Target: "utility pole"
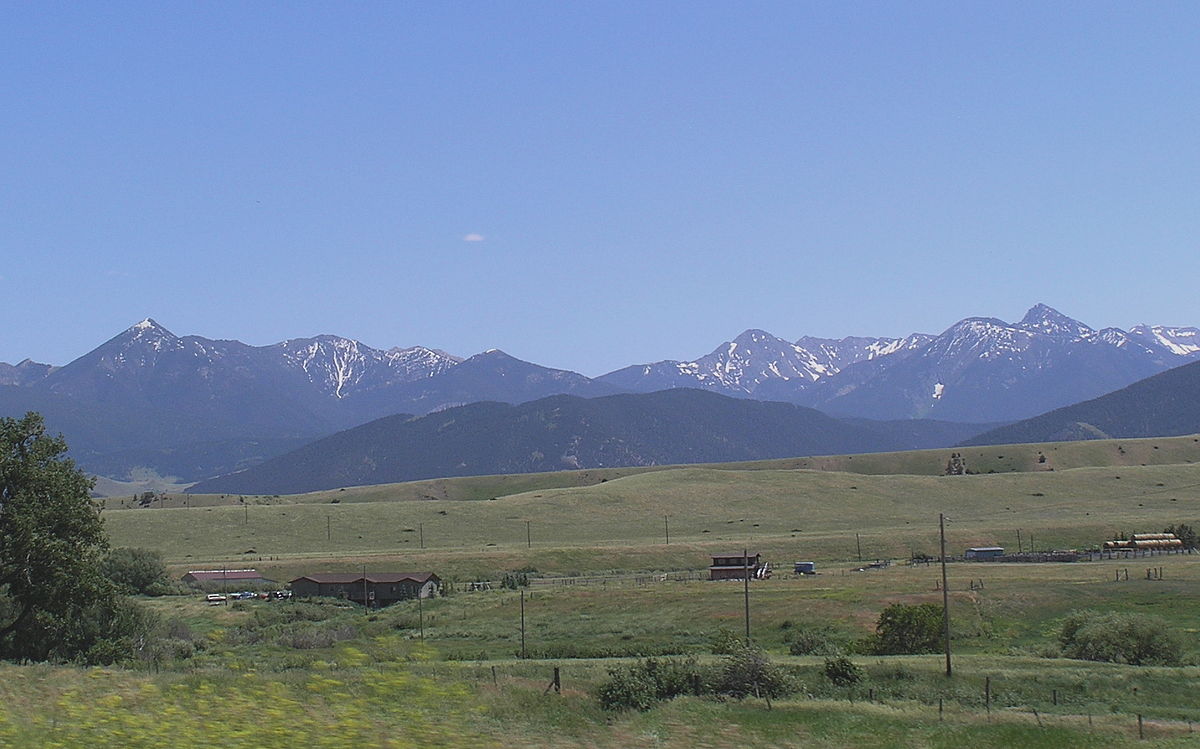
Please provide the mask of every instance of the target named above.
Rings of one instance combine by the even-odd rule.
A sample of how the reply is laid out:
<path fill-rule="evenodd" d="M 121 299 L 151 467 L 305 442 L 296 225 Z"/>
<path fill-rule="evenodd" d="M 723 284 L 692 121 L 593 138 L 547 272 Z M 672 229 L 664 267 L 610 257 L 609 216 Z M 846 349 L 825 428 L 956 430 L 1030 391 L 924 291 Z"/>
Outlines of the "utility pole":
<path fill-rule="evenodd" d="M 863 561 L 862 554 L 860 536 L 857 532 L 856 535 L 856 543 L 857 549 L 858 559 L 859 563 Z"/>
<path fill-rule="evenodd" d="M 243 501 L 244 515 L 244 524 L 248 524 L 248 504 Z"/>
<path fill-rule="evenodd" d="M 363 568 L 363 585 L 364 599 L 363 603 L 365 609 L 369 608 L 368 599 L 368 584 L 366 572 L 366 566 L 364 563 Z"/>
<path fill-rule="evenodd" d="M 943 621 L 946 668 L 946 677 L 952 677 L 951 654 L 951 644 L 948 591 L 946 561 L 945 522 L 944 514 L 939 513 L 941 556 L 942 581 L 943 603 Z"/>
<path fill-rule="evenodd" d="M 423 530 L 423 523 L 419 523 L 419 545 L 421 549 L 424 549 Z"/>
<path fill-rule="evenodd" d="M 326 517 L 327 521 L 327 541 L 331 540 L 331 517 L 328 513 Z"/>
<path fill-rule="evenodd" d="M 664 514 L 663 518 L 664 520 L 664 532 L 666 541 L 666 545 L 669 545 L 669 533 L 668 516 Z"/>
<path fill-rule="evenodd" d="M 527 657 L 525 634 L 526 636 L 525 617 L 525 595 L 524 591 L 521 591 L 520 596 L 520 612 L 521 634 L 521 658 L 524 659 Z"/>
<path fill-rule="evenodd" d="M 1018 551 L 1019 554 L 1023 552 L 1023 548 L 1021 538 L 1021 533 L 1020 529 L 1017 529 Z"/>
<path fill-rule="evenodd" d="M 744 601 L 745 635 L 746 645 L 750 647 L 751 641 L 750 618 L 749 586 L 750 574 L 749 568 L 748 549 L 744 549 L 743 555 L 744 569 Z"/>
<path fill-rule="evenodd" d="M 531 521 L 527 520 L 526 523 L 527 548 L 531 548 L 531 531 L 530 529 L 531 525 Z"/>

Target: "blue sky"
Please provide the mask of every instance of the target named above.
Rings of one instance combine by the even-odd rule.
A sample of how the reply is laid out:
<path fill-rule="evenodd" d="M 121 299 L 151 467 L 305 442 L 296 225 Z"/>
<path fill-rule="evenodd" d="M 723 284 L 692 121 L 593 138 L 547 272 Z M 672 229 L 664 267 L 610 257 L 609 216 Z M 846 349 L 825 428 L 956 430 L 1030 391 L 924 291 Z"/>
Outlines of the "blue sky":
<path fill-rule="evenodd" d="M 6 3 L 0 14 L 0 361 L 34 360 L 63 364 L 148 315 L 177 333 L 261 343 L 332 332 L 378 347 L 427 345 L 465 356 L 494 346 L 524 359 L 594 375 L 628 364 L 700 355 L 749 327 L 786 337 L 937 333 L 965 315 L 1017 318 L 1039 300 L 1096 327 L 1152 323 L 1200 325 L 1197 281 L 1200 192 L 1200 7 L 1194 3 L 691 2 L 674 3 Z"/>

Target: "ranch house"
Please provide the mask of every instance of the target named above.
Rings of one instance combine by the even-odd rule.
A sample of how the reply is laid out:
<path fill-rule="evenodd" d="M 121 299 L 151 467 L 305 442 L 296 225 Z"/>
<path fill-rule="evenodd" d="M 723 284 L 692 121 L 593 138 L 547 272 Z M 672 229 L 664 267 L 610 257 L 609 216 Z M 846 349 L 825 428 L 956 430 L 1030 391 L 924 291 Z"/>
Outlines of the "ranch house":
<path fill-rule="evenodd" d="M 762 568 L 761 553 L 740 553 L 715 555 L 711 557 L 712 562 L 709 568 L 710 580 L 744 579 L 748 574 L 752 579 L 758 576 L 758 571 Z"/>

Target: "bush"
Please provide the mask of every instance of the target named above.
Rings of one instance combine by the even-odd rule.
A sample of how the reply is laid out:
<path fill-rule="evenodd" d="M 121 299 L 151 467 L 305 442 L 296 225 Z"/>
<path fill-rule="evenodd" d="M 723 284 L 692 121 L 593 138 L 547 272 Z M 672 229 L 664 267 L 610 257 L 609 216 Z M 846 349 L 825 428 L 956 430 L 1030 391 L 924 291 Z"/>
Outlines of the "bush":
<path fill-rule="evenodd" d="M 597 695 L 602 707 L 607 710 L 635 709 L 644 711 L 650 709 L 656 702 L 671 699 L 679 695 L 695 693 L 703 680 L 701 670 L 694 658 L 683 660 L 659 660 L 650 658 L 626 667 L 609 669 L 610 678 L 598 688 Z"/>
<path fill-rule="evenodd" d="M 1171 525 L 1164 529 L 1164 533 L 1171 533 L 1181 540 L 1184 548 L 1196 548 L 1200 539 L 1195 529 L 1190 525 L 1183 523 Z"/>
<path fill-rule="evenodd" d="M 941 607 L 931 603 L 912 605 L 892 604 L 882 611 L 877 622 L 875 638 L 873 644 L 876 654 L 917 654 L 939 652 L 943 643 L 943 613 Z"/>
<path fill-rule="evenodd" d="M 726 657 L 713 676 L 712 690 L 718 694 L 742 699 L 748 696 L 778 697 L 788 694 L 792 689 L 791 682 L 780 668 L 771 662 L 764 652 L 751 646 L 740 646 Z"/>
<path fill-rule="evenodd" d="M 1162 619 L 1148 615 L 1081 611 L 1070 614 L 1064 621 L 1059 637 L 1063 656 L 1077 659 L 1142 665 L 1180 666 L 1182 659 L 1182 645 L 1180 639 Z"/>
<path fill-rule="evenodd" d="M 745 646 L 741 638 L 727 627 L 720 627 L 710 640 L 710 650 L 713 654 L 724 655 L 733 653 Z"/>
<path fill-rule="evenodd" d="M 101 573 L 120 588 L 124 592 L 130 594 L 163 595 L 172 590 L 165 565 L 159 552 L 143 548 L 120 547 L 110 550 L 101 561 Z"/>
<path fill-rule="evenodd" d="M 841 645 L 830 632 L 824 630 L 812 628 L 796 630 L 789 644 L 789 652 L 793 655 L 839 655 L 843 649 Z"/>
<path fill-rule="evenodd" d="M 520 588 L 529 586 L 529 580 L 528 573 L 523 571 L 516 571 L 512 572 L 505 572 L 502 577 L 500 587 L 513 590 Z"/>
<path fill-rule="evenodd" d="M 862 681 L 864 673 L 862 669 L 844 656 L 827 659 L 824 664 L 823 673 L 834 685 L 841 687 L 852 686 Z"/>
<path fill-rule="evenodd" d="M 603 709 L 613 711 L 635 709 L 641 711 L 649 710 L 657 702 L 655 686 L 644 670 L 632 666 L 625 668 L 617 668 L 609 669 L 609 679 L 600 685 L 597 691 L 597 697 Z"/>

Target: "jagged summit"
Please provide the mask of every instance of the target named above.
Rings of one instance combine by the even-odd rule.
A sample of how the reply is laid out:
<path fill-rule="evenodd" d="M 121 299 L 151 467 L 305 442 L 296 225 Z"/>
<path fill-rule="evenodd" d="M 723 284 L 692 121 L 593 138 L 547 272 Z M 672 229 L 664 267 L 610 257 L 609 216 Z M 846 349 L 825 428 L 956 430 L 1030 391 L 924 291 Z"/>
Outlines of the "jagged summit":
<path fill-rule="evenodd" d="M 172 332 L 151 318 L 148 317 L 131 326 L 117 336 L 113 340 L 129 342 L 140 342 L 173 341 L 179 339 Z"/>
<path fill-rule="evenodd" d="M 1042 303 L 1038 303 L 1029 310 L 1017 326 L 1023 329 L 1052 336 L 1060 337 L 1081 338 L 1090 335 L 1095 332 L 1090 326 L 1073 319 Z"/>
<path fill-rule="evenodd" d="M 147 317 L 131 326 L 123 332 L 127 334 L 142 335 L 148 333 L 152 333 L 169 337 L 175 337 L 173 333 L 160 324 L 152 318 Z"/>

